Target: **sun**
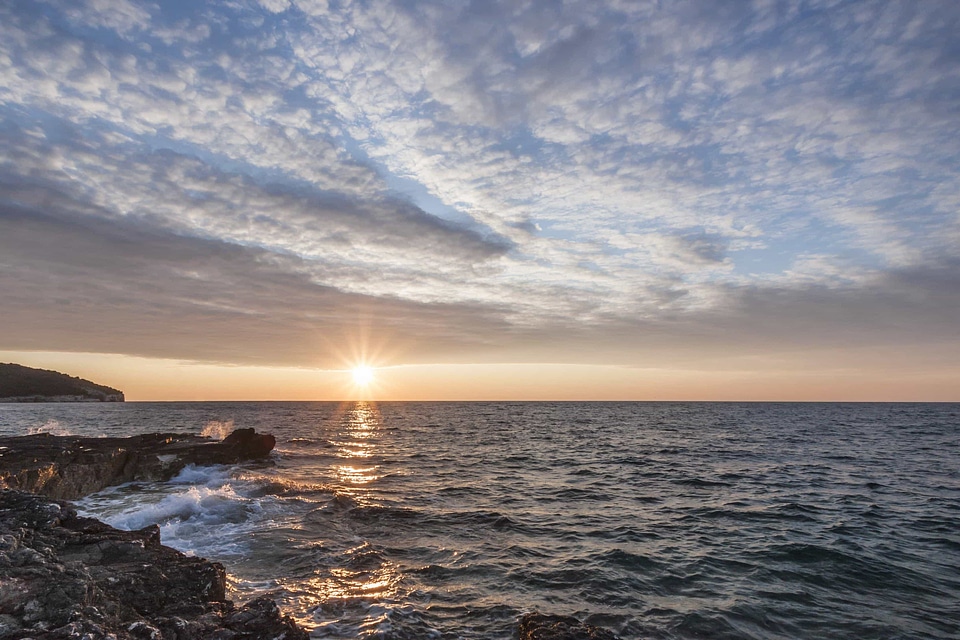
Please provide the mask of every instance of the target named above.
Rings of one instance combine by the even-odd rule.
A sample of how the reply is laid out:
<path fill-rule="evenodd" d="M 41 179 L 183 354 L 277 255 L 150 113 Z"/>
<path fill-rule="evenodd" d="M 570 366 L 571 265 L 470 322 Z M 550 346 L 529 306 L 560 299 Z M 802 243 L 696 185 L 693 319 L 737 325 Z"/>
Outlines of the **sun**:
<path fill-rule="evenodd" d="M 358 386 L 365 387 L 371 384 L 374 378 L 374 371 L 371 367 L 364 365 L 360 365 L 353 368 L 352 372 L 354 383 Z"/>

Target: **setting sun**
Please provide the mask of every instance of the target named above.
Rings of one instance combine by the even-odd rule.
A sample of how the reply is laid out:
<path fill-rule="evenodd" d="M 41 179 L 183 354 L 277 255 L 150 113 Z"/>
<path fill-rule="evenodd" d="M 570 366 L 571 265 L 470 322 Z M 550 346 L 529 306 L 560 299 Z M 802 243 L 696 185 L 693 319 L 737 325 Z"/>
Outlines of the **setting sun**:
<path fill-rule="evenodd" d="M 374 370 L 370 367 L 365 365 L 361 365 L 354 368 L 352 372 L 354 383 L 359 386 L 367 386 L 374 380 Z"/>

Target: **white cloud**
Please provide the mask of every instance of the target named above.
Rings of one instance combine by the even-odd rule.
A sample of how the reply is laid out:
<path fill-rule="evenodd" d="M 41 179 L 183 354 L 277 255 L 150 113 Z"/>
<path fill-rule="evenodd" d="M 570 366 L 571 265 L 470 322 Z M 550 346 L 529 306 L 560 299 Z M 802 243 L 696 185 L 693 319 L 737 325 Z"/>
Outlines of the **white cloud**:
<path fill-rule="evenodd" d="M 64 14 L 72 21 L 78 24 L 112 30 L 128 37 L 133 32 L 149 28 L 151 21 L 151 13 L 155 13 L 158 9 L 157 4 L 127 0 L 82 0 L 79 4 L 74 2 L 54 2 L 63 6 Z"/>
<path fill-rule="evenodd" d="M 261 6 L 268 11 L 272 13 L 281 13 L 289 9 L 291 5 L 290 0 L 258 0 Z"/>
<path fill-rule="evenodd" d="M 8 120 L 6 177 L 35 187 L 18 193 L 41 202 L 44 188 L 71 199 L 74 215 L 144 222 L 170 233 L 264 252 L 300 279 L 341 293 L 422 305 L 446 303 L 487 310 L 519 331 L 562 326 L 629 327 L 631 317 L 657 322 L 745 310 L 743 288 L 802 289 L 864 289 L 884 274 L 923 268 L 956 253 L 960 237 L 956 97 L 960 81 L 949 38 L 959 12 L 944 2 L 913 6 L 880 2 L 824 8 L 821 21 L 804 20 L 796 8 L 763 3 L 681 5 L 643 2 L 493 3 L 337 3 L 308 0 L 205 4 L 174 11 L 164 4 L 92 0 L 80 6 L 53 4 L 50 11 L 0 7 L 0 112 Z M 763 251 L 785 253 L 776 267 L 756 269 L 744 259 Z M 405 187 L 416 206 L 397 196 Z"/>

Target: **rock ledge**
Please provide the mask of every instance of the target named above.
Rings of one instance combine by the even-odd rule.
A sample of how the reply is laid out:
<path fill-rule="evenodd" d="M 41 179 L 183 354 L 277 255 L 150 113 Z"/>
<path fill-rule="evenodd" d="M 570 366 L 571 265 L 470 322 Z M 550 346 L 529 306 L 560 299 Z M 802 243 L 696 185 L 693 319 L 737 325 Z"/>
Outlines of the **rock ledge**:
<path fill-rule="evenodd" d="M 101 438 L 42 434 L 22 436 L 0 437 L 0 485 L 58 499 L 75 499 L 117 484 L 134 481 L 161 481 L 170 479 L 188 465 L 234 464 L 239 462 L 266 458 L 276 444 L 273 435 L 256 433 L 254 429 L 237 429 L 221 442 L 191 434 L 158 433 L 122 438 Z"/>

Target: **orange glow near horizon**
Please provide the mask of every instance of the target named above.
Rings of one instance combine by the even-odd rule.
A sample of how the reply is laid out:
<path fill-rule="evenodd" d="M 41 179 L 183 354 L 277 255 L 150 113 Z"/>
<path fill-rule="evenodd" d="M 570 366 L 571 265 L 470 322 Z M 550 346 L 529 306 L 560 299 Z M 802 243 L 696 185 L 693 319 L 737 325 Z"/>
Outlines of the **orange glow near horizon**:
<path fill-rule="evenodd" d="M 932 369 L 864 366 L 855 370 L 825 363 L 818 369 L 800 362 L 758 359 L 719 363 L 713 370 L 659 366 L 640 368 L 612 365 L 562 364 L 430 364 L 375 367 L 375 378 L 365 388 L 353 382 L 353 368 L 333 369 L 240 366 L 194 363 L 108 354 L 37 352 L 0 352 L 0 361 L 59 371 L 121 389 L 129 401 L 278 400 L 330 401 L 351 400 L 401 401 L 412 400 L 464 401 L 529 400 L 824 401 L 960 401 L 960 366 Z"/>

